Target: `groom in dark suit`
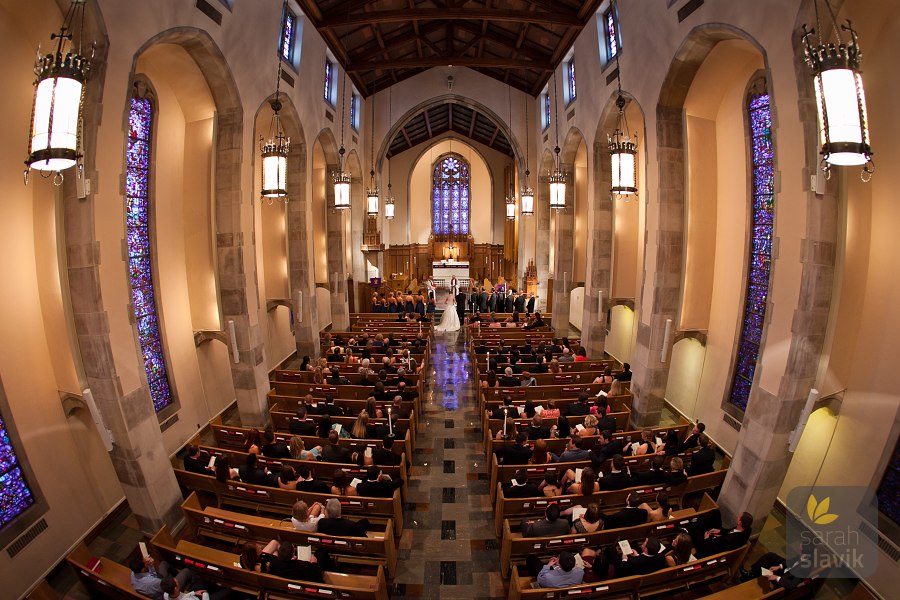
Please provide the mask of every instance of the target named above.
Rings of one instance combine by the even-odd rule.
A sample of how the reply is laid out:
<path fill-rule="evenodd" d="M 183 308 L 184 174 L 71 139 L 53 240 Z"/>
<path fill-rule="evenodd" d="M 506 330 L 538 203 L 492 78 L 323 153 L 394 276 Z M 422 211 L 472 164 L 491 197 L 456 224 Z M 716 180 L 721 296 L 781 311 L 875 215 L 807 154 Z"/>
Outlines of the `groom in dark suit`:
<path fill-rule="evenodd" d="M 482 286 L 479 296 L 479 310 L 484 313 L 488 311 L 488 294 Z"/>
<path fill-rule="evenodd" d="M 464 291 L 459 291 L 456 296 L 456 309 L 459 319 L 460 325 L 464 324 L 464 320 L 466 308 L 467 295 Z"/>

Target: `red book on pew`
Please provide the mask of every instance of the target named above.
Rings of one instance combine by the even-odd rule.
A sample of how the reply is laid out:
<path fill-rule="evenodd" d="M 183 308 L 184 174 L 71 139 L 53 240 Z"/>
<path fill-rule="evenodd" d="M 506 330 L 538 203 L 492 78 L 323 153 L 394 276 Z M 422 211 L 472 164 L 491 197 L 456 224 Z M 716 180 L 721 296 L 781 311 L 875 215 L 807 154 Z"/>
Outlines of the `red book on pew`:
<path fill-rule="evenodd" d="M 87 561 L 86 566 L 93 572 L 97 572 L 99 573 L 102 569 L 102 563 L 100 557 L 92 557 Z"/>

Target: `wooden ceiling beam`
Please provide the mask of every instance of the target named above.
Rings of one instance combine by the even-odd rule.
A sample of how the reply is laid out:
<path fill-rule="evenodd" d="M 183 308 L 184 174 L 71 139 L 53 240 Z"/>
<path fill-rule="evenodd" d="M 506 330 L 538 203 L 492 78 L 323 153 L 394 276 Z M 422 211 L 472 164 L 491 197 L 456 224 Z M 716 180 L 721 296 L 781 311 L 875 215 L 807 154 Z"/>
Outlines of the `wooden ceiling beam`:
<path fill-rule="evenodd" d="M 377 61 L 355 62 L 347 65 L 348 74 L 376 69 L 430 68 L 451 65 L 456 66 L 477 68 L 526 69 L 551 73 L 553 69 L 553 63 L 514 58 L 483 58 L 463 56 L 434 56 L 421 59 L 417 58 Z"/>
<path fill-rule="evenodd" d="M 527 22 L 561 26 L 581 30 L 584 25 L 576 16 L 557 10 L 537 13 L 525 10 L 463 8 L 416 8 L 397 10 L 384 10 L 329 16 L 319 19 L 312 17 L 316 24 L 316 29 L 331 29 L 361 24 L 406 23 L 414 20 L 423 21 L 445 20 L 460 21 L 479 21 L 484 20 L 520 23 Z M 303 4 L 316 4 L 311 0 L 306 0 Z"/>
<path fill-rule="evenodd" d="M 410 149 L 414 146 L 406 130 L 405 125 L 402 129 L 401 127 L 401 132 L 407 143 Z"/>
<path fill-rule="evenodd" d="M 427 109 L 423 111 L 424 119 L 429 139 L 433 138 L 434 136 L 432 129 L 431 123 L 428 110 Z"/>

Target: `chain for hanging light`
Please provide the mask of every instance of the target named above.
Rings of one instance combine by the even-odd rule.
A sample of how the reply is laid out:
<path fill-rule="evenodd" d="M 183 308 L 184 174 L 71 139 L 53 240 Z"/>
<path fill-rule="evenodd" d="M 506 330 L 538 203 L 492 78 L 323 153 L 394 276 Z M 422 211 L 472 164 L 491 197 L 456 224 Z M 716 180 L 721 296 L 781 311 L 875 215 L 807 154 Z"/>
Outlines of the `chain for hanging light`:
<path fill-rule="evenodd" d="M 525 167 L 526 165 L 524 186 L 520 189 L 521 207 L 521 212 L 522 216 L 529 217 L 534 215 L 534 190 L 529 184 L 530 171 L 528 167 L 529 163 L 529 143 L 528 100 L 526 96 L 525 103 L 525 122 L 526 144 L 525 143 L 526 154 Z"/>
<path fill-rule="evenodd" d="M 276 53 L 277 59 L 276 90 L 274 98 L 270 103 L 273 113 L 267 139 L 260 138 L 260 145 L 262 169 L 261 178 L 261 197 L 267 199 L 270 205 L 276 200 L 289 201 L 286 184 L 287 168 L 287 159 L 290 148 L 290 138 L 286 136 L 280 120 L 280 111 L 283 106 L 280 100 L 280 84 L 282 71 L 281 56 Z M 286 14 L 286 0 L 282 9 L 282 15 Z"/>
<path fill-rule="evenodd" d="M 338 210 L 345 210 L 350 208 L 350 187 L 351 179 L 350 174 L 344 171 L 344 156 L 346 152 L 344 145 L 345 111 L 346 99 L 346 70 L 343 71 L 341 90 L 342 101 L 341 122 L 341 145 L 339 149 L 339 170 L 333 173 L 334 195 L 334 208 Z"/>
<path fill-rule="evenodd" d="M 83 124 L 82 116 L 85 96 L 85 85 L 90 76 L 95 46 L 91 44 L 91 54 L 86 58 L 82 52 L 85 0 L 72 0 L 59 32 L 50 35 L 50 40 L 57 40 L 56 51 L 42 56 L 39 46 L 33 69 L 36 76 L 28 150 L 24 179 L 27 184 L 29 170 L 33 168 L 47 178 L 53 172 L 55 185 L 61 185 L 63 181 L 62 171 L 76 165 L 82 156 L 81 148 Z M 77 20 L 80 28 L 77 51 L 73 42 L 73 30 Z"/>
<path fill-rule="evenodd" d="M 835 36 L 835 42 L 826 42 L 823 37 L 817 0 L 813 0 L 817 27 L 808 30 L 806 23 L 802 27 L 806 62 L 813 74 L 819 120 L 822 162 L 821 167 L 828 179 L 832 166 L 862 166 L 861 179 L 866 182 L 870 180 L 875 170 L 870 143 L 864 87 L 860 67 L 861 53 L 858 43 L 858 35 L 848 18 L 846 25 L 838 26 L 836 17 L 828 0 L 824 0 Z M 841 31 L 849 32 L 849 40 L 845 43 L 841 38 Z M 811 42 L 815 33 L 816 43 Z"/>
<path fill-rule="evenodd" d="M 371 217 L 376 217 L 379 213 L 379 199 L 380 191 L 376 184 L 374 167 L 375 163 L 374 158 L 374 130 L 375 108 L 375 95 L 374 88 L 371 100 L 372 104 L 371 114 L 370 141 L 371 171 L 370 169 L 370 184 L 366 191 L 367 199 L 367 215 Z"/>
<path fill-rule="evenodd" d="M 558 99 L 558 94 L 556 78 L 556 71 L 554 70 L 553 76 L 554 108 L 553 112 L 555 125 L 556 145 L 554 149 L 555 157 L 555 168 L 549 177 L 550 197 L 550 208 L 557 210 L 565 210 L 566 176 L 561 170 L 560 161 Z"/>
<path fill-rule="evenodd" d="M 389 143 L 387 150 L 388 154 L 388 182 L 385 203 L 385 220 L 394 220 L 394 200 L 392 192 L 391 175 L 391 168 L 390 145 Z M 389 109 L 388 132 L 393 125 L 392 120 L 392 87 L 389 87 Z"/>

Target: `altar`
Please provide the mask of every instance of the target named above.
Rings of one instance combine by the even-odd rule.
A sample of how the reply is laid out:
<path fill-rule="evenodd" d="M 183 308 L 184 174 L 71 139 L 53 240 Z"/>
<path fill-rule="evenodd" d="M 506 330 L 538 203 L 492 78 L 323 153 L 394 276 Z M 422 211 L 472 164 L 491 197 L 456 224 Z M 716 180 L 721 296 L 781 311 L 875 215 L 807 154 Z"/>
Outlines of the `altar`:
<path fill-rule="evenodd" d="M 469 263 L 465 261 L 442 260 L 433 262 L 432 267 L 435 283 L 438 288 L 447 289 L 450 285 L 451 278 L 455 276 L 459 283 L 460 288 L 468 287 L 469 271 Z"/>

